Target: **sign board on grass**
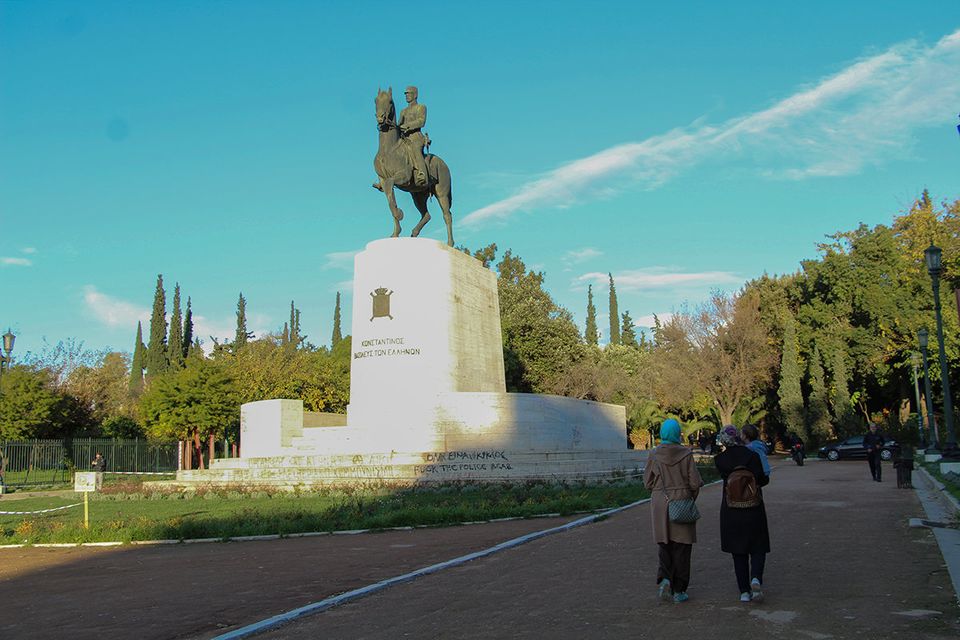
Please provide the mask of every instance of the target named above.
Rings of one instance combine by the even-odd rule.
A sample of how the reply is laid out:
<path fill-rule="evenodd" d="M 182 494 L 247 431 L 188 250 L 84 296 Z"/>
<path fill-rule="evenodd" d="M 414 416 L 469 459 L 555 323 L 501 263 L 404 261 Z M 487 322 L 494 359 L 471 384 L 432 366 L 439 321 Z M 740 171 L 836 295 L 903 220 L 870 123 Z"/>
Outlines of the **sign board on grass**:
<path fill-rule="evenodd" d="M 99 472 L 75 472 L 75 476 L 74 491 L 79 492 L 95 492 L 101 489 L 103 474 Z"/>

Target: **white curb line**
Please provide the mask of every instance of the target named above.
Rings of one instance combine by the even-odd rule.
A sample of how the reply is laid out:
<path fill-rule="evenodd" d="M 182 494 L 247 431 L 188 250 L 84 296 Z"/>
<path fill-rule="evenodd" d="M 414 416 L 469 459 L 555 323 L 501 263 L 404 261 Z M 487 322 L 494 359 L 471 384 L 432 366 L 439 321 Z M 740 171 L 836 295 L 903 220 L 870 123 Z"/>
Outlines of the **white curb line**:
<path fill-rule="evenodd" d="M 650 501 L 649 497 L 630 504 L 587 516 L 560 526 L 524 535 L 483 550 L 438 563 L 391 578 L 307 605 L 272 617 L 215 637 L 211 640 L 233 640 L 245 638 L 292 621 L 308 614 L 317 613 L 358 598 L 446 569 L 458 566 L 477 559 L 550 535 L 563 532 L 610 516 L 619 512 Z M 490 521 L 495 522 L 512 520 L 509 518 Z"/>

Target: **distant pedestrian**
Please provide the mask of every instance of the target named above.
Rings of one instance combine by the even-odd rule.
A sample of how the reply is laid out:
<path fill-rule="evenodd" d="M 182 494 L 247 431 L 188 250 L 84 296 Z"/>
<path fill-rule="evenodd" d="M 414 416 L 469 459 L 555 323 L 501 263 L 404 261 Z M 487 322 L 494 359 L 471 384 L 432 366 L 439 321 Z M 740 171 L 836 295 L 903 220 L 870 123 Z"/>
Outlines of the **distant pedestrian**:
<path fill-rule="evenodd" d="M 659 564 L 657 574 L 658 596 L 664 600 L 672 599 L 676 603 L 685 602 L 688 598 L 687 591 L 690 580 L 690 569 L 692 546 L 696 541 L 696 521 L 684 524 L 671 521 L 669 501 L 696 500 L 703 482 L 694 462 L 692 450 L 681 444 L 681 431 L 679 422 L 673 419 L 663 421 L 660 432 L 661 444 L 650 453 L 644 472 L 644 482 L 647 489 L 651 491 L 651 518 L 654 540 L 658 545 Z"/>
<path fill-rule="evenodd" d="M 770 473 L 770 465 L 767 457 L 768 447 L 759 438 L 759 432 L 756 426 L 747 424 L 743 426 L 741 430 L 741 435 L 746 447 L 757 453 L 760 459 L 764 474 L 769 477 Z"/>
<path fill-rule="evenodd" d="M 866 452 L 871 474 L 874 481 L 881 482 L 881 453 L 885 440 L 883 436 L 880 432 L 876 423 L 870 423 L 868 432 L 864 437 L 863 445 Z"/>
<path fill-rule="evenodd" d="M 91 468 L 95 471 L 100 473 L 105 472 L 106 468 L 106 461 L 100 452 L 97 452 L 94 459 L 91 462 Z"/>
<path fill-rule="evenodd" d="M 715 458 L 715 464 L 723 480 L 723 487 L 720 517 L 721 550 L 732 555 L 741 603 L 761 599 L 766 554 L 770 551 L 769 532 L 761 488 L 769 482 L 757 452 L 743 445 L 735 426 L 726 426 L 718 438 L 723 449 Z"/>

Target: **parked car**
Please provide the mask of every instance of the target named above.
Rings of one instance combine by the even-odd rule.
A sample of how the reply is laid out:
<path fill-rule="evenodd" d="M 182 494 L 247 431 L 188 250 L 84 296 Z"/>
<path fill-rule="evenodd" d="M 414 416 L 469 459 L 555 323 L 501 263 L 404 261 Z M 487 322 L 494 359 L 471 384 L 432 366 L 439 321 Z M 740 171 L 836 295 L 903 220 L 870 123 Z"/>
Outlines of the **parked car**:
<path fill-rule="evenodd" d="M 841 459 L 865 459 L 867 453 L 863 446 L 864 435 L 857 435 L 841 440 L 829 442 L 819 449 L 818 457 L 833 461 Z M 891 460 L 895 452 L 899 450 L 900 445 L 891 439 L 887 439 L 881 450 L 880 456 L 883 461 Z"/>

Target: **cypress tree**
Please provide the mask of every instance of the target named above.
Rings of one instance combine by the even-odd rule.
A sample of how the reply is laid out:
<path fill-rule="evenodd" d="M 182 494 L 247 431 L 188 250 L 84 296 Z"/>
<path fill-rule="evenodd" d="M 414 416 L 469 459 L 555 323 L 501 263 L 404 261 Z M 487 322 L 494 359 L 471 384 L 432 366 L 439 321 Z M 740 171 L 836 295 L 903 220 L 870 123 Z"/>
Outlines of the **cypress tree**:
<path fill-rule="evenodd" d="M 142 323 L 138 321 L 137 331 L 131 365 L 130 375 L 128 388 L 131 393 L 137 394 L 143 389 L 143 375 L 146 347 L 143 343 L 142 338 Z"/>
<path fill-rule="evenodd" d="M 778 391 L 779 406 L 784 426 L 789 431 L 801 436 L 809 436 L 805 431 L 804 410 L 801 386 L 801 377 L 795 320 L 791 314 L 787 319 L 784 332 Z"/>
<path fill-rule="evenodd" d="M 290 316 L 288 324 L 285 328 L 286 342 L 293 345 L 295 348 L 299 348 L 300 344 L 305 340 L 306 336 L 302 335 L 300 320 L 301 311 L 296 308 L 293 299 L 290 306 Z"/>
<path fill-rule="evenodd" d="M 331 349 L 335 348 L 342 340 L 341 323 L 341 302 L 340 293 L 337 291 L 333 322 L 333 329 L 331 343 Z"/>
<path fill-rule="evenodd" d="M 171 311 L 168 346 L 168 356 L 170 368 L 175 371 L 184 368 L 184 363 L 183 349 L 184 339 L 182 328 L 182 324 L 180 304 L 180 292 L 179 283 L 176 283 L 172 309 Z"/>
<path fill-rule="evenodd" d="M 810 391 L 808 406 L 808 414 L 810 425 L 810 432 L 817 442 L 824 442 L 833 436 L 828 403 L 828 392 L 824 378 L 824 371 L 821 361 L 819 348 L 814 345 L 814 351 L 809 361 L 808 368 Z"/>
<path fill-rule="evenodd" d="M 194 340 L 193 331 L 193 325 L 191 303 L 191 299 L 189 296 L 184 320 L 183 341 L 183 355 L 184 361 L 188 357 Z"/>
<path fill-rule="evenodd" d="M 599 337 L 596 321 L 596 309 L 593 300 L 592 285 L 588 285 L 588 300 L 585 331 L 585 339 L 588 345 L 598 345 Z"/>
<path fill-rule="evenodd" d="M 630 316 L 629 311 L 625 311 L 622 315 L 621 340 L 621 344 L 629 347 L 638 348 L 638 344 L 633 322 L 632 318 Z"/>
<path fill-rule="evenodd" d="M 617 297 L 612 273 L 608 273 L 609 277 L 609 315 L 610 329 L 609 344 L 621 344 L 620 319 L 618 308 Z"/>
<path fill-rule="evenodd" d="M 233 347 L 235 352 L 246 345 L 248 338 L 251 337 L 247 330 L 245 311 L 246 303 L 245 299 L 241 292 L 238 299 L 236 317 L 237 318 L 236 327 L 235 338 L 233 343 Z"/>
<path fill-rule="evenodd" d="M 836 425 L 841 436 L 847 436 L 854 435 L 860 428 L 849 392 L 848 383 L 848 376 L 844 348 L 841 346 L 835 350 L 832 360 L 832 374 L 833 382 L 832 407 Z"/>
<path fill-rule="evenodd" d="M 162 274 L 158 274 L 150 327 L 150 336 L 145 361 L 146 374 L 148 378 L 165 372 L 168 368 L 167 343 L 166 335 L 167 329 L 165 305 L 165 292 L 163 286 Z"/>

